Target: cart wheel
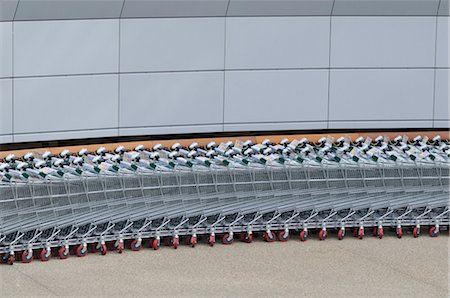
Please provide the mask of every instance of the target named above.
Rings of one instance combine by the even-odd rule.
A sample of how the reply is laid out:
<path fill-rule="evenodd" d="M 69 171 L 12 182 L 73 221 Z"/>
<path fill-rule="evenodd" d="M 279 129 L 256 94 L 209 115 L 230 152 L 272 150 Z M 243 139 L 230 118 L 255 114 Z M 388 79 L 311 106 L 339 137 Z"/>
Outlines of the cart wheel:
<path fill-rule="evenodd" d="M 120 255 L 123 251 L 123 243 L 124 242 L 116 240 L 118 241 L 115 241 L 111 244 L 110 249 L 111 250 L 117 250 L 117 251 Z"/>
<path fill-rule="evenodd" d="M 61 247 L 58 251 L 59 258 L 62 259 L 67 259 L 69 255 L 69 253 L 68 249 L 64 248 L 66 247 Z"/>
<path fill-rule="evenodd" d="M 250 243 L 252 242 L 253 238 L 252 234 L 246 233 L 242 233 L 241 236 L 240 240 L 243 242 Z"/>
<path fill-rule="evenodd" d="M 208 242 L 211 248 L 212 246 L 213 248 L 215 241 L 215 235 L 210 234 L 208 241 Z"/>
<path fill-rule="evenodd" d="M 264 235 L 264 240 L 267 242 L 273 242 L 276 238 L 275 233 L 272 231 L 268 231 L 270 232 L 265 232 Z"/>
<path fill-rule="evenodd" d="M 429 232 L 431 237 L 438 237 L 440 235 L 440 231 L 437 229 L 435 228 L 437 227 L 432 227 Z"/>
<path fill-rule="evenodd" d="M 23 251 L 21 259 L 22 261 L 22 263 L 31 263 L 33 259 L 33 253 L 27 250 L 25 251 Z"/>
<path fill-rule="evenodd" d="M 131 242 L 130 247 L 132 251 L 139 251 L 142 247 L 142 241 L 138 241 L 138 239 L 136 239 Z"/>
<path fill-rule="evenodd" d="M 361 226 L 358 230 L 358 238 L 362 240 L 364 236 L 364 228 L 362 227 Z"/>
<path fill-rule="evenodd" d="M 287 242 L 289 239 L 289 233 L 286 233 L 286 231 L 283 231 L 279 232 L 278 236 L 278 240 L 282 242 Z"/>
<path fill-rule="evenodd" d="M 177 248 L 179 245 L 179 237 L 173 237 L 172 242 L 173 248 L 176 249 L 177 249 Z"/>
<path fill-rule="evenodd" d="M 382 239 L 383 235 L 383 229 L 384 228 L 380 227 L 378 228 L 377 229 L 377 236 L 380 238 L 378 239 Z"/>
<path fill-rule="evenodd" d="M 83 244 L 79 244 L 81 245 L 78 245 L 75 252 L 78 257 L 85 257 L 87 255 L 88 251 L 87 246 L 86 248 Z"/>
<path fill-rule="evenodd" d="M 91 253 L 96 253 L 100 252 L 101 248 L 99 247 L 99 243 L 93 243 L 91 246 Z"/>
<path fill-rule="evenodd" d="M 7 259 L 7 262 L 9 265 L 13 265 L 15 260 L 15 259 L 14 255 L 9 255 Z"/>
<path fill-rule="evenodd" d="M 326 239 L 328 235 L 328 231 L 326 230 L 322 230 L 324 229 L 320 230 L 319 235 L 319 240 L 324 240 Z"/>
<path fill-rule="evenodd" d="M 398 238 L 401 239 L 403 235 L 403 231 L 401 227 L 397 227 L 396 229 L 396 233 Z"/>
<path fill-rule="evenodd" d="M 338 238 L 339 240 L 343 240 L 345 236 L 345 230 L 341 229 L 338 231 Z"/>
<path fill-rule="evenodd" d="M 106 255 L 107 251 L 107 249 L 106 244 L 101 244 L 100 251 L 102 255 Z"/>
<path fill-rule="evenodd" d="M 413 234 L 414 238 L 418 238 L 420 235 L 420 227 L 414 227 L 413 232 Z"/>
<path fill-rule="evenodd" d="M 46 249 L 42 249 L 39 254 L 39 256 L 40 260 L 44 262 L 49 261 L 49 260 L 51 257 L 51 253 Z"/>
<path fill-rule="evenodd" d="M 159 243 L 158 239 L 154 239 L 152 240 L 151 241 L 151 246 L 153 250 L 158 250 L 160 246 L 160 241 Z"/>
<path fill-rule="evenodd" d="M 190 244 L 192 248 L 194 248 L 197 242 L 197 236 L 191 236 L 190 239 Z"/>
<path fill-rule="evenodd" d="M 229 245 L 233 243 L 234 242 L 234 238 L 229 235 L 231 234 L 227 233 L 223 235 L 222 239 L 222 243 L 226 245 Z"/>
<path fill-rule="evenodd" d="M 307 231 L 303 230 L 300 232 L 299 239 L 300 237 L 300 241 L 306 241 L 307 239 L 308 234 Z"/>

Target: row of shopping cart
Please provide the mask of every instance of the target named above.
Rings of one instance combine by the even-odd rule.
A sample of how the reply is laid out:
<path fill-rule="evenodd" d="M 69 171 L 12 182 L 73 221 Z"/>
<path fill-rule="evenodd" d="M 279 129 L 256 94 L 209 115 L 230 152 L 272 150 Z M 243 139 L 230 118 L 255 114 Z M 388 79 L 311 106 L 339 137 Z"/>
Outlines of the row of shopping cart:
<path fill-rule="evenodd" d="M 248 141 L 229 142 L 218 144 L 212 142 L 204 146 L 194 143 L 188 146 L 174 144 L 168 148 L 158 144 L 149 149 L 141 145 L 129 150 L 121 146 L 111 151 L 101 148 L 92 153 L 84 149 L 74 153 L 65 150 L 57 154 L 49 152 L 31 152 L 19 158 L 11 154 L 0 161 L 0 252 L 3 260 L 11 264 L 19 258 L 26 263 L 38 258 L 46 262 L 53 252 L 63 260 L 71 253 L 81 257 L 86 255 L 89 247 L 104 254 L 109 250 L 122 251 L 126 246 L 137 251 L 147 242 L 154 249 L 159 249 L 163 238 L 175 249 L 182 238 L 194 247 L 200 236 L 206 235 L 209 245 L 214 245 L 217 235 L 221 235 L 223 244 L 231 244 L 237 232 L 243 241 L 252 242 L 253 233 L 263 232 L 265 241 L 281 240 L 286 241 L 295 230 L 302 241 L 307 240 L 309 231 L 317 230 L 322 241 L 327 238 L 329 229 L 337 229 L 339 239 L 343 239 L 348 228 L 354 230 L 356 236 L 362 239 L 367 228 L 373 229 L 376 236 L 383 238 L 383 228 L 393 227 L 398 237 L 402 237 L 404 228 L 412 228 L 414 237 L 419 237 L 421 227 L 430 226 L 430 236 L 436 237 L 449 223 L 449 143 L 438 136 L 430 140 L 419 136 L 412 140 L 400 136 L 391 141 L 382 136 L 375 139 L 324 138 L 313 144 L 306 139 L 289 141 L 285 139 L 276 144 L 267 139 L 258 145 Z"/>

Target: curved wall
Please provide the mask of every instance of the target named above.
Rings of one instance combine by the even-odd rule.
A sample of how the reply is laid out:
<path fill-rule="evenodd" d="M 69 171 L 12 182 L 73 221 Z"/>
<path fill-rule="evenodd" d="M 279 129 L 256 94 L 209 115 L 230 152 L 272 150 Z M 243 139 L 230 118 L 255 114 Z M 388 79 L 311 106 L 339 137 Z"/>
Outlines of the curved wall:
<path fill-rule="evenodd" d="M 1 0 L 0 8 L 0 143 L 79 138 L 157 134 L 236 131 L 321 129 L 390 128 L 449 128 L 449 13 L 448 0 L 225 0 L 106 0 L 86 1 L 64 0 Z"/>

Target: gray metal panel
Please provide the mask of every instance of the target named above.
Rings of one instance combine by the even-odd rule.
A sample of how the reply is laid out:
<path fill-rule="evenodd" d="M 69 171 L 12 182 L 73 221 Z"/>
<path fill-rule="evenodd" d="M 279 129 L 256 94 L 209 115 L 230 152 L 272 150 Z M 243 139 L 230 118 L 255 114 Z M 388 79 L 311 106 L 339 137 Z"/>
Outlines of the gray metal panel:
<path fill-rule="evenodd" d="M 101 18 L 119 18 L 124 0 L 72 0 L 20 0 L 15 18 L 15 20 L 51 20 L 78 19 Z"/>
<path fill-rule="evenodd" d="M 397 121 L 391 120 L 379 120 L 375 121 L 330 121 L 328 129 L 384 129 L 407 128 L 433 128 L 433 121 L 429 120 L 424 121 L 418 120 L 414 120 L 410 121 L 406 120 L 401 120 Z"/>
<path fill-rule="evenodd" d="M 450 69 L 436 69 L 435 96 L 435 102 L 434 109 L 435 107 L 434 118 L 436 120 L 450 120 L 450 103 L 449 105 L 450 97 L 449 89 L 450 81 Z"/>
<path fill-rule="evenodd" d="M 0 135 L 0 144 L 13 143 L 13 135 Z"/>
<path fill-rule="evenodd" d="M 332 22 L 331 51 L 331 67 L 434 67 L 435 41 L 435 35 L 436 21 L 435 17 L 333 17 Z"/>
<path fill-rule="evenodd" d="M 231 124 L 224 124 L 224 132 L 233 131 L 264 131 L 287 130 L 299 130 L 322 129 L 327 129 L 327 121 L 315 121 L 313 122 L 285 122 L 279 123 L 275 122 L 253 123 Z"/>
<path fill-rule="evenodd" d="M 184 72 L 182 73 L 170 73 L 136 74 L 121 75 L 120 84 L 120 128 L 156 126 L 223 124 L 223 72 Z"/>
<path fill-rule="evenodd" d="M 436 47 L 437 45 L 436 52 L 436 67 L 450 67 L 449 54 L 450 56 L 450 40 L 449 36 L 450 30 L 450 17 L 437 17 L 437 40 Z"/>
<path fill-rule="evenodd" d="M 118 136 L 118 129 L 116 128 L 114 129 L 100 129 L 78 130 L 74 131 L 54 132 L 32 133 L 18 134 L 14 134 L 14 143 L 23 142 L 44 141 L 70 139 L 81 139 L 94 138 L 111 137 Z"/>
<path fill-rule="evenodd" d="M 124 72 L 147 71 L 201 70 L 211 70 L 224 69 L 224 39 L 225 23 L 224 18 L 170 18 L 168 19 L 126 19 L 121 21 L 121 69 Z"/>
<path fill-rule="evenodd" d="M 174 125 L 151 127 L 122 128 L 119 129 L 119 136 L 145 135 L 152 135 L 175 134 L 197 133 L 219 132 L 223 131 L 223 124 L 216 125 L 210 124 L 208 125 Z"/>
<path fill-rule="evenodd" d="M 8 134 L 12 134 L 12 112 L 13 108 L 12 99 L 12 79 L 0 79 L 0 135 Z"/>
<path fill-rule="evenodd" d="M 12 77 L 12 56 L 13 58 L 12 51 L 12 22 L 1 22 L 0 25 L 0 78 L 5 77 Z"/>
<path fill-rule="evenodd" d="M 114 128 L 118 128 L 118 75 L 92 75 L 90 76 L 52 77 L 15 79 L 14 84 L 14 133 L 52 132 Z"/>
<path fill-rule="evenodd" d="M 144 0 L 126 0 L 123 9 L 122 18 L 145 17 L 195 17 L 208 16 L 212 17 L 219 16 L 225 16 L 228 3 L 228 0 Z"/>
<path fill-rule="evenodd" d="M 16 9 L 18 2 L 18 0 L 0 0 L 0 21 L 11 21 L 13 20 Z"/>
<path fill-rule="evenodd" d="M 330 35 L 329 17 L 252 17 L 246 18 L 228 18 L 226 24 L 227 28 L 226 33 L 226 69 L 254 69 L 277 68 L 299 68 L 328 67 L 329 63 L 329 33 Z"/>
<path fill-rule="evenodd" d="M 118 20 L 79 20 L 77 21 L 53 21 L 31 22 L 15 22 L 14 37 L 14 68 L 15 76 L 53 75 L 70 74 L 101 73 L 118 72 L 119 39 Z"/>
<path fill-rule="evenodd" d="M 433 127 L 436 128 L 450 128 L 450 120 L 436 120 L 435 122 L 434 120 Z"/>
<path fill-rule="evenodd" d="M 382 15 L 395 15 L 418 16 L 424 15 L 427 16 L 433 16 L 437 14 L 439 0 L 336 0 L 333 9 L 333 15 Z"/>
<path fill-rule="evenodd" d="M 438 15 L 443 16 L 449 16 L 450 14 L 449 0 L 440 0 L 439 11 L 438 10 Z"/>
<path fill-rule="evenodd" d="M 227 16 L 296 16 L 313 15 L 315 16 L 324 15 L 330 16 L 333 4 L 333 0 L 230 0 Z"/>
<path fill-rule="evenodd" d="M 404 120 L 432 120 L 433 110 L 433 96 L 434 70 L 430 69 L 422 70 L 400 70 L 375 69 L 371 70 L 331 70 L 330 85 L 330 93 L 329 120 L 353 121 Z"/>
<path fill-rule="evenodd" d="M 225 81 L 225 124 L 279 122 L 302 122 L 326 120 L 327 116 L 328 74 L 328 70 L 289 70 L 275 71 L 227 71 Z"/>

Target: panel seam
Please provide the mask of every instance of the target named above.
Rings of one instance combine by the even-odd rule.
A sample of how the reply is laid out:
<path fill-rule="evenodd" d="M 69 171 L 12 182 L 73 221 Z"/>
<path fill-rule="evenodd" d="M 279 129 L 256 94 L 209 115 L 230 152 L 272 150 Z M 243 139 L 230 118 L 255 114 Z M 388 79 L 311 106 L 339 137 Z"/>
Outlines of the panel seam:
<path fill-rule="evenodd" d="M 19 4 L 21 0 L 18 0 L 14 13 L 12 20 L 13 21 L 15 21 L 16 15 L 18 10 Z"/>
<path fill-rule="evenodd" d="M 15 73 L 14 56 L 15 48 L 14 50 L 15 38 L 15 34 L 14 36 L 15 28 L 15 21 L 11 22 L 11 42 L 12 40 L 11 47 L 11 70 L 12 74 L 11 85 L 11 105 L 12 103 L 11 110 L 11 122 L 12 120 L 11 127 L 11 133 L 12 141 L 14 144 L 15 140 L 15 79 L 14 77 Z M 14 15 L 13 19 L 14 21 L 15 15 L 16 15 L 18 6 L 20 1 L 18 1 Z"/>
<path fill-rule="evenodd" d="M 401 66 L 397 67 L 306 67 L 284 68 L 265 68 L 233 69 L 227 69 L 224 71 L 235 72 L 245 71 L 249 72 L 254 71 L 256 72 L 261 71 L 303 71 L 326 70 L 425 70 L 444 69 L 450 69 L 450 67 L 406 67 Z M 88 76 L 94 76 L 115 75 L 119 74 L 128 75 L 151 74 L 180 73 L 212 72 L 224 72 L 223 68 L 219 69 L 212 69 L 190 70 L 177 70 L 147 71 L 113 72 L 91 73 L 83 73 L 61 74 L 50 75 L 46 74 L 42 75 L 17 76 L 7 77 L 0 77 L 0 79 L 25 79 L 42 78 L 65 77 Z"/>
<path fill-rule="evenodd" d="M 438 33 L 438 18 L 441 1 L 442 0 L 439 0 L 439 1 L 436 13 L 435 28 L 435 41 L 434 62 L 433 83 L 433 94 L 432 115 L 432 122 L 433 120 L 432 127 L 436 126 L 435 125 L 435 122 L 434 124 L 435 118 L 436 94 L 437 74 L 437 49 L 438 43 L 437 45 Z"/>
<path fill-rule="evenodd" d="M 0 23 L 5 22 L 17 21 L 17 22 L 58 21 L 80 21 L 99 20 L 134 19 L 176 19 L 174 18 L 181 19 L 204 18 L 222 18 L 225 16 L 217 15 L 213 15 L 211 16 L 173 16 L 151 17 L 95 17 L 65 18 L 37 19 L 1 20 L 0 19 Z M 307 18 L 328 17 L 328 14 L 319 14 L 317 15 L 250 15 L 228 16 L 225 17 L 229 18 L 282 18 L 286 17 L 297 18 Z M 414 14 L 406 15 L 397 15 L 393 14 L 379 15 L 375 15 L 351 14 L 347 15 L 341 14 L 343 15 L 331 15 L 334 17 L 362 17 L 366 18 L 389 17 L 404 17 L 408 18 L 411 17 L 415 18 L 420 17 L 435 17 L 437 14 L 433 14 L 413 15 Z M 443 16 L 450 16 L 448 15 L 440 15 Z"/>
<path fill-rule="evenodd" d="M 223 84 L 222 89 L 223 87 L 222 98 L 222 131 L 226 130 L 225 129 L 225 99 L 226 93 L 225 89 L 226 85 L 226 54 L 227 34 L 227 16 L 230 3 L 231 0 L 228 0 L 228 1 L 224 18 L 224 50 L 223 55 L 224 53 L 223 64 Z"/>
<path fill-rule="evenodd" d="M 117 134 L 119 137 L 120 121 L 120 116 L 121 100 L 121 96 L 120 92 L 121 88 L 121 28 L 122 24 L 121 23 L 121 15 L 122 15 L 125 3 L 125 0 L 124 0 L 122 4 L 122 5 L 118 21 L 118 72 L 117 76 L 118 84 L 117 96 L 118 104 L 117 109 L 118 107 L 117 114 Z"/>
<path fill-rule="evenodd" d="M 331 53 L 332 33 L 332 27 L 333 13 L 335 2 L 335 0 L 334 0 L 332 6 L 330 14 L 329 36 L 329 46 L 328 69 L 328 73 L 327 100 L 327 129 L 329 128 L 330 112 L 330 100 L 331 72 Z"/>

